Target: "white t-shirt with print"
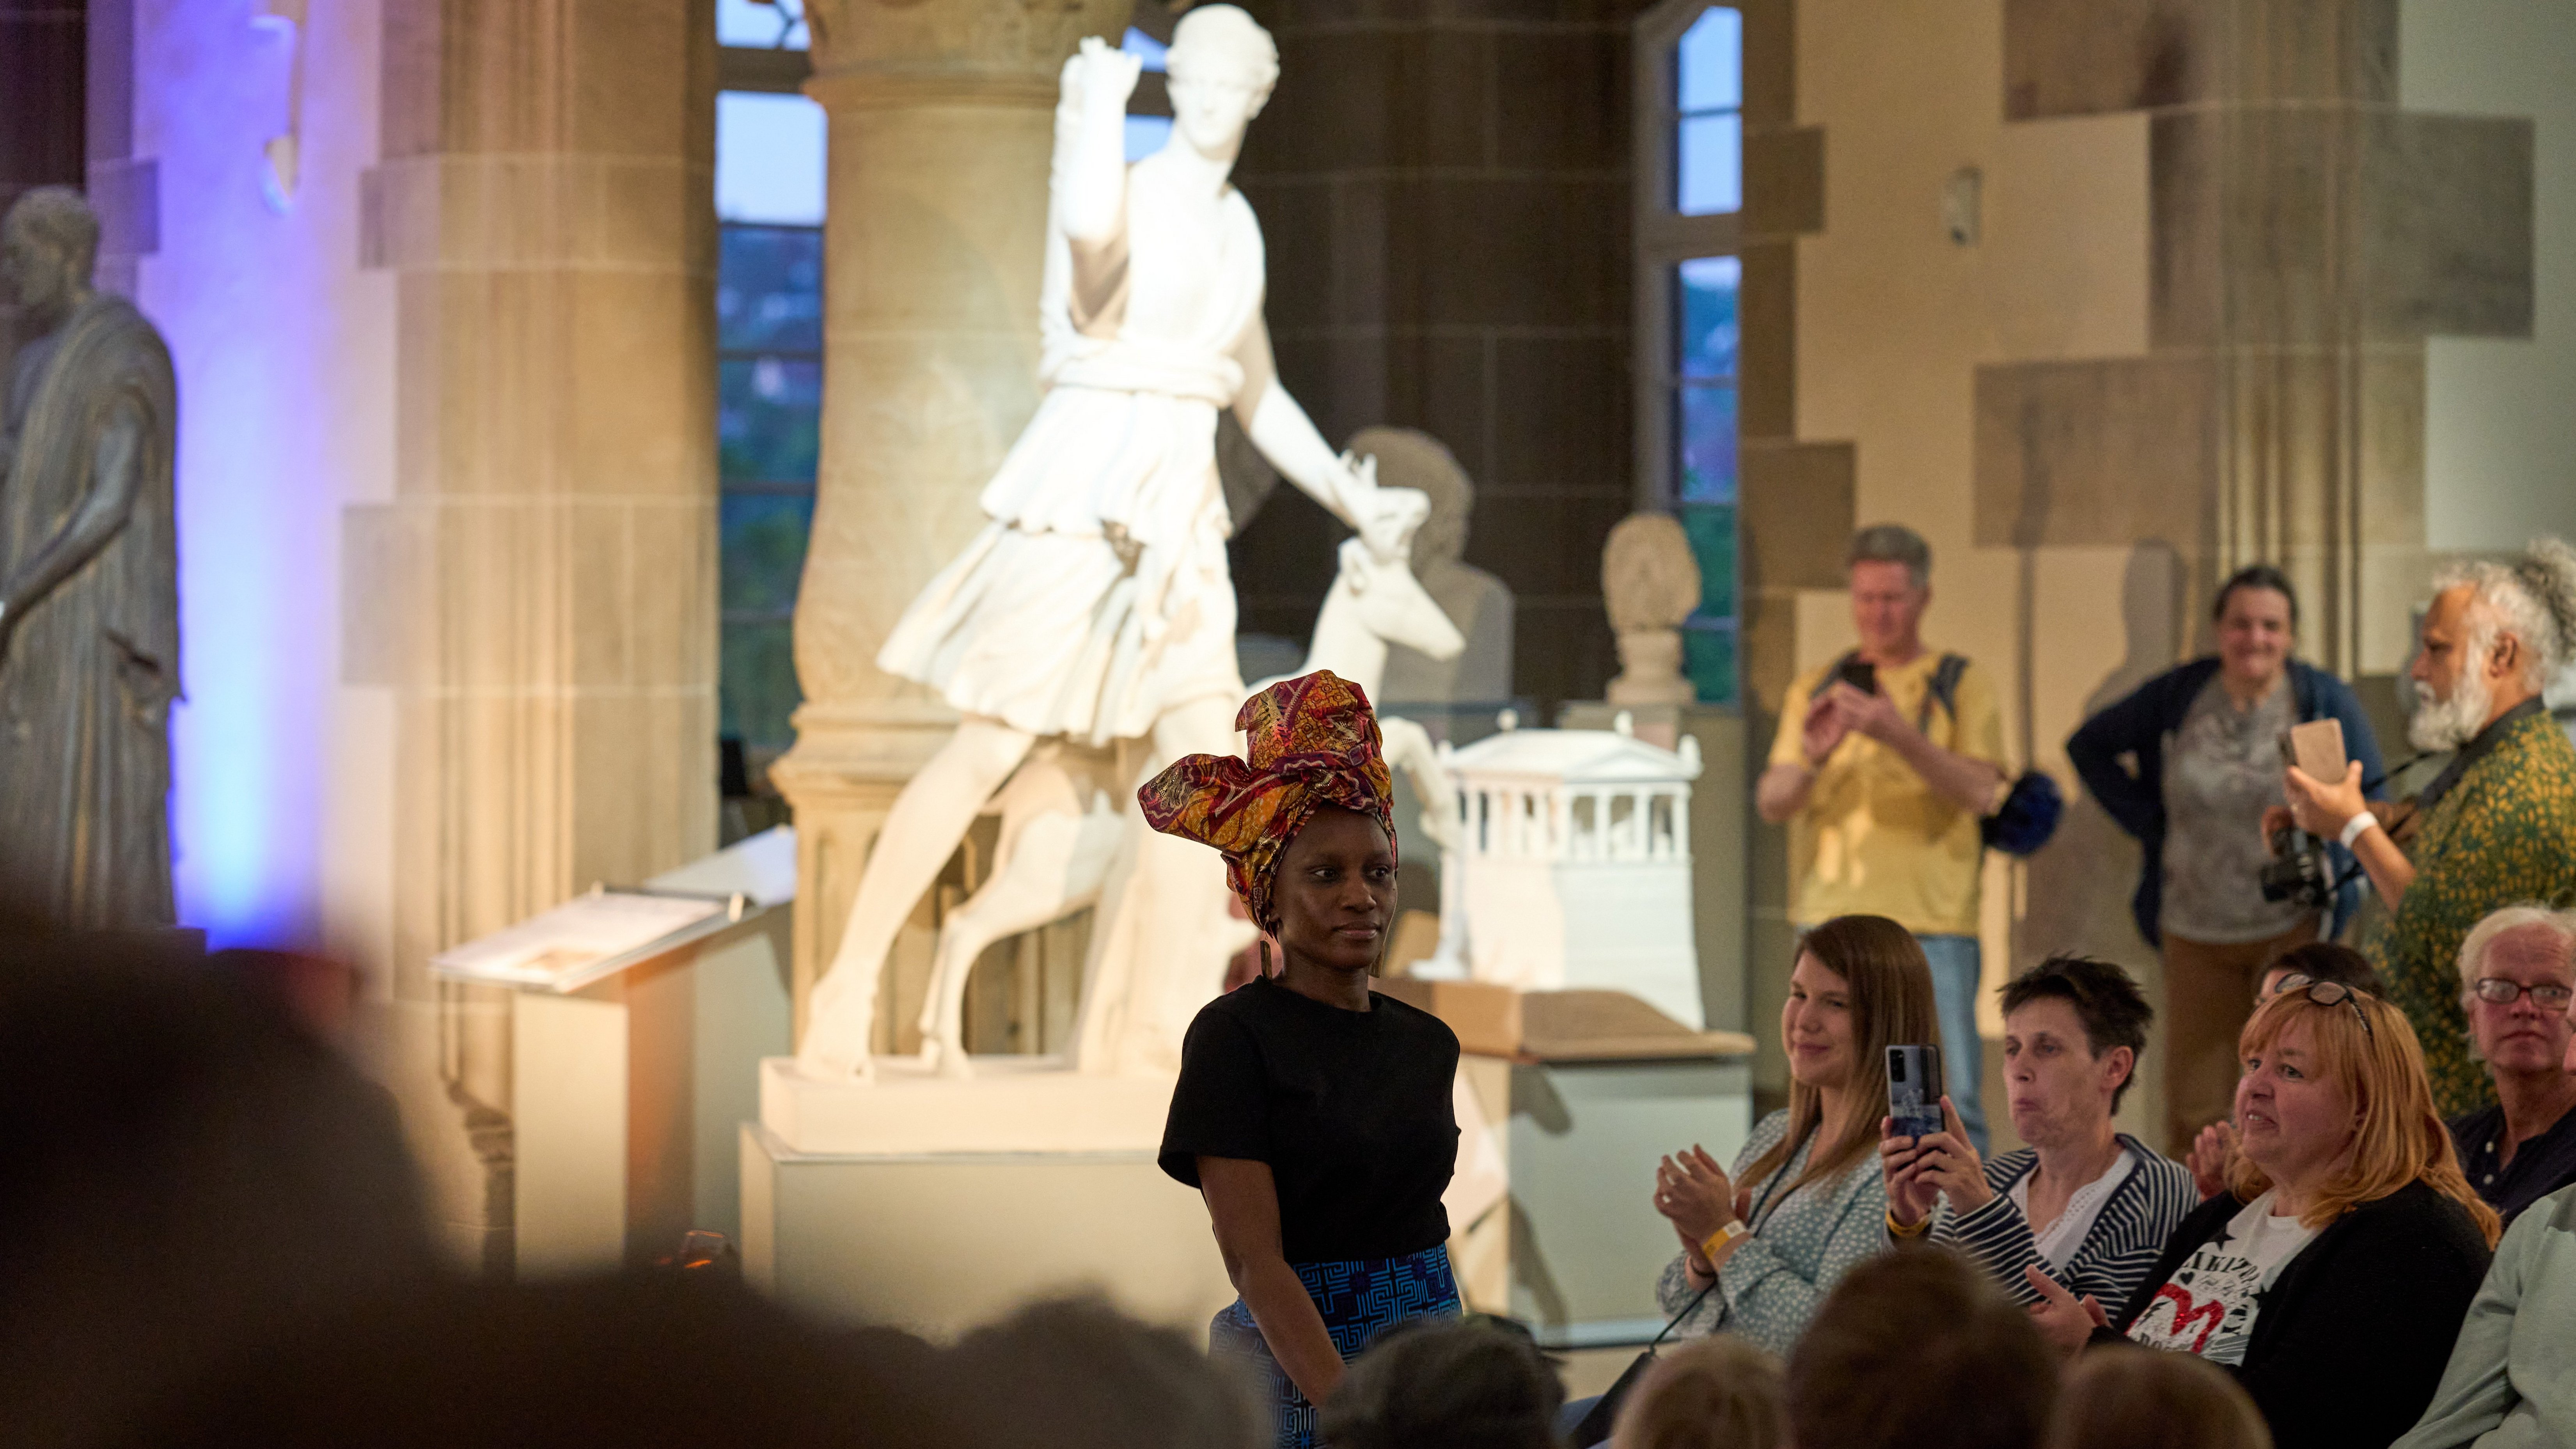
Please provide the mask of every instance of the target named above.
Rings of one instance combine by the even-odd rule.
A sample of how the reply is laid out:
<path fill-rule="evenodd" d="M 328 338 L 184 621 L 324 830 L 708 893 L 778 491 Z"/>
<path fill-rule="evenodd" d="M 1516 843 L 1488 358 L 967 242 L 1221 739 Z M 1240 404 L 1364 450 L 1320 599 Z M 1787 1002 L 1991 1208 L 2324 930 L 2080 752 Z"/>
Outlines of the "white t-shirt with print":
<path fill-rule="evenodd" d="M 2159 1290 L 2127 1332 L 2128 1339 L 2148 1347 L 2195 1354 L 2211 1362 L 2230 1366 L 2241 1365 L 2264 1297 L 2283 1268 L 2322 1231 L 2303 1226 L 2296 1217 L 2274 1217 L 2270 1211 L 2275 1195 L 2268 1191 L 2237 1214 L 2215 1238 L 2197 1248 Z"/>

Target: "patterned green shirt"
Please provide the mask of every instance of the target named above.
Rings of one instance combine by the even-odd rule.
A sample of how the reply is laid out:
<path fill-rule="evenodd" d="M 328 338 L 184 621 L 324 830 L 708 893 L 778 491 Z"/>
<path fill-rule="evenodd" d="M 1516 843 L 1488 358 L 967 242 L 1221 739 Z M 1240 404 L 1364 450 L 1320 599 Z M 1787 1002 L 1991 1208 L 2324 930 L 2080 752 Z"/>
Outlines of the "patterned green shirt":
<path fill-rule="evenodd" d="M 2490 1075 L 2473 1057 L 2460 996 L 2457 954 L 2466 934 L 2483 916 L 2508 905 L 2535 901 L 2561 907 L 2576 903 L 2576 752 L 2562 726 L 2545 711 L 2501 723 L 2494 747 L 2470 765 L 2423 819 L 2408 854 L 2417 873 L 2394 914 L 2376 908 L 2363 913 L 2358 946 L 2382 974 L 2390 1002 L 2405 1013 L 2421 1041 L 2437 1106 L 2446 1119 L 2494 1102 Z"/>

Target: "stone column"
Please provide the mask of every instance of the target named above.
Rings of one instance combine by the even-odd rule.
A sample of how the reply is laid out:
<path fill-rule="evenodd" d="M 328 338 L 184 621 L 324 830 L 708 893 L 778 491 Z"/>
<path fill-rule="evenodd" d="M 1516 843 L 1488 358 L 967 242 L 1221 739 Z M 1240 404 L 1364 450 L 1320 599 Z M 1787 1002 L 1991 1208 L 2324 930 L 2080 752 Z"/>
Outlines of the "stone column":
<path fill-rule="evenodd" d="M 383 0 L 380 162 L 363 178 L 360 246 L 365 264 L 395 277 L 393 501 L 351 507 L 344 518 L 346 682 L 390 687 L 393 728 L 389 1066 L 452 1242 L 496 1272 L 512 1263 L 507 1002 L 433 981 L 428 955 L 545 909 L 594 882 L 632 883 L 710 851 L 716 843 L 716 603 L 712 177 L 714 47 L 711 0 Z"/>
<path fill-rule="evenodd" d="M 2431 336 L 2528 337 L 2533 323 L 2533 129 L 2530 120 L 2410 113 L 2396 105 L 2397 0 L 2174 5 L 2161 25 L 2127 24 L 2116 6 L 2052 0 L 2006 7 L 2004 107 L 2012 122 L 2143 109 L 2149 113 L 2149 351 L 2139 358 L 1988 366 L 1978 374 L 1977 529 L 1980 542 L 2038 548 L 2162 541 L 2181 554 L 2192 611 L 2228 570 L 2259 559 L 2287 567 L 2306 599 L 2302 654 L 2344 674 L 2391 670 L 2407 653 L 2407 605 L 2424 586 L 2424 340 Z"/>
<path fill-rule="evenodd" d="M 1058 71 L 1083 35 L 1119 36 L 1129 6 L 1122 0 L 1075 0 L 1042 9 L 1016 0 L 809 0 L 815 74 L 806 88 L 830 113 L 824 387 L 817 506 L 795 622 L 795 658 L 806 702 L 796 716 L 797 744 L 769 772 L 795 811 L 800 857 L 793 982 L 800 1034 L 810 985 L 833 953 L 871 843 L 895 795 L 955 722 L 941 701 L 874 668 L 873 656 L 905 605 L 979 527 L 978 494 L 1036 406 L 1037 309 Z M 887 978 L 894 991 L 926 964 L 927 940 L 902 942 Z"/>

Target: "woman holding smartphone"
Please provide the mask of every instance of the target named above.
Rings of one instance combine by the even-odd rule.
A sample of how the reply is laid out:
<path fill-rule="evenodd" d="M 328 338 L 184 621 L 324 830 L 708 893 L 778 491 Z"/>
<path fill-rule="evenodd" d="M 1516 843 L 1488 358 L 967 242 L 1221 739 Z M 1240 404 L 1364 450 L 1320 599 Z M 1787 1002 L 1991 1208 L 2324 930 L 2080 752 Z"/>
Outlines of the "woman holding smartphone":
<path fill-rule="evenodd" d="M 1884 1246 L 1885 1180 L 1876 1167 L 1880 1128 L 1887 1111 L 1887 1049 L 1894 1044 L 1939 1044 L 1930 967 L 1912 933 L 1884 917 L 1857 915 L 1829 919 L 1801 938 L 1780 1023 L 1792 1080 L 1791 1105 L 1760 1122 L 1729 1169 L 1696 1145 L 1659 1163 L 1654 1206 L 1672 1225 L 1683 1247 L 1657 1285 L 1666 1314 L 1687 1312 L 1677 1332 L 1690 1337 L 1729 1330 L 1785 1357 L 1843 1273 Z"/>

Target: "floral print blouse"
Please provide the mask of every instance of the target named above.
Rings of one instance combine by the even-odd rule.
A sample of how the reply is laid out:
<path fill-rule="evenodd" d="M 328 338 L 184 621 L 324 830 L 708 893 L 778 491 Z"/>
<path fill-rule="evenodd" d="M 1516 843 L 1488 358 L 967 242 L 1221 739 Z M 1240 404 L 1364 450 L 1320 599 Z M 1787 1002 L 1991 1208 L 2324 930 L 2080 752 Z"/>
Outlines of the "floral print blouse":
<path fill-rule="evenodd" d="M 2544 710 L 2534 709 L 2492 725 L 2497 738 L 2421 818 L 2405 850 L 2417 874 L 2393 915 L 2375 905 L 2362 915 L 2359 946 L 2381 972 L 2391 1004 L 2403 1011 L 2421 1041 L 2437 1106 L 2446 1120 L 2494 1102 L 2492 1080 L 2472 1055 L 2458 976 L 2457 953 L 2468 931 L 2484 916 L 2505 906 L 2534 901 L 2560 907 L 2576 903 L 2576 753 L 2562 725 Z"/>
<path fill-rule="evenodd" d="M 1735 1332 L 1784 1358 L 1842 1274 L 1884 1247 L 1885 1185 L 1874 1151 L 1836 1177 L 1810 1182 L 1766 1204 L 1765 1188 L 1794 1182 L 1808 1162 L 1821 1129 L 1795 1151 L 1772 1177 L 1746 1185 L 1742 1174 L 1788 1131 L 1789 1111 L 1769 1113 L 1755 1128 L 1729 1173 L 1740 1186 L 1750 1186 L 1754 1207 L 1752 1236 L 1739 1244 L 1720 1269 L 1717 1285 L 1678 1326 L 1675 1337 L 1697 1337 L 1720 1331 Z M 1656 1292 L 1667 1316 L 1679 1313 L 1701 1292 L 1688 1281 L 1684 1255 L 1677 1255 L 1662 1273 Z"/>

